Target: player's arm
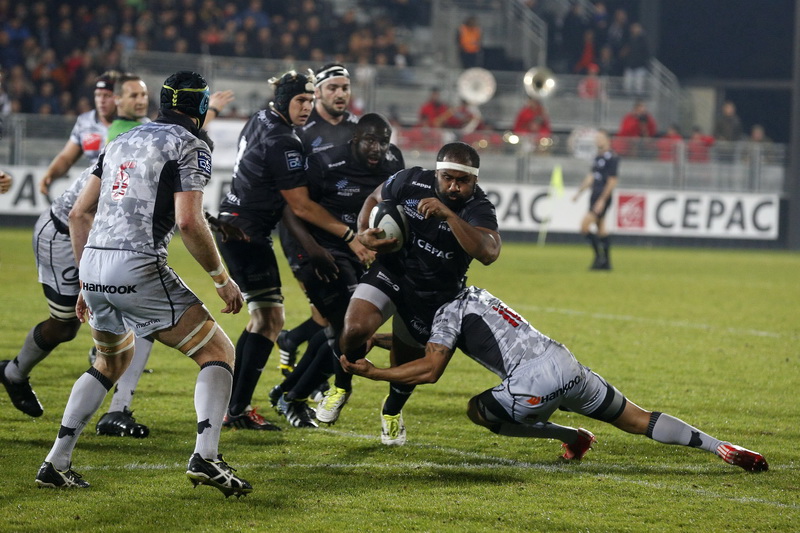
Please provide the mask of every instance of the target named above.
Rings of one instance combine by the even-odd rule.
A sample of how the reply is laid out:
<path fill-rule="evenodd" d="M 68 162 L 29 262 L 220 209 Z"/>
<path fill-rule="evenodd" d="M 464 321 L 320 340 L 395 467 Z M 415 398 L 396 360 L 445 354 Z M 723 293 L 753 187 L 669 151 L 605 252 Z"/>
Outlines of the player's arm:
<path fill-rule="evenodd" d="M 424 357 L 395 367 L 385 368 L 379 368 L 375 366 L 367 359 L 363 358 L 353 362 L 348 361 L 345 355 L 341 356 L 340 361 L 345 371 L 377 381 L 387 381 L 412 385 L 434 383 L 440 378 L 452 357 L 454 350 L 444 345 L 428 342 L 426 346 L 426 352 Z"/>
<path fill-rule="evenodd" d="M 290 208 L 287 205 L 284 209 L 281 221 L 289 232 L 298 242 L 308 254 L 315 273 L 320 280 L 327 282 L 337 279 L 339 271 L 334 258 L 330 252 L 325 248 L 319 245 L 308 230 L 304 223 L 296 217 Z"/>
<path fill-rule="evenodd" d="M 243 298 L 238 286 L 230 277 L 225 268 L 215 245 L 211 231 L 206 220 L 202 204 L 203 200 L 203 191 L 183 191 L 175 193 L 174 197 L 176 218 L 176 224 L 181 233 L 182 240 L 187 249 L 193 257 L 213 279 L 218 294 L 226 305 L 221 311 L 225 313 L 237 313 L 242 309 Z"/>
<path fill-rule="evenodd" d="M 338 220 L 319 204 L 311 199 L 306 186 L 302 186 L 280 191 L 293 213 L 298 217 L 344 240 L 362 263 L 371 263 L 374 258 L 374 253 L 366 248 L 358 241 L 349 226 Z"/>
<path fill-rule="evenodd" d="M 582 192 L 587 189 L 592 185 L 593 179 L 593 175 L 590 173 L 588 173 L 582 182 L 577 191 L 573 197 L 573 201 L 577 201 Z"/>
<path fill-rule="evenodd" d="M 208 129 L 208 124 L 218 117 L 226 106 L 235 99 L 234 92 L 231 90 L 227 90 L 223 91 L 219 91 L 212 93 L 209 99 L 208 111 L 204 123 L 204 129 Z"/>
<path fill-rule="evenodd" d="M 476 259 L 486 266 L 493 263 L 499 256 L 502 245 L 500 235 L 497 231 L 482 227 L 474 226 L 454 214 L 446 220 L 461 247 L 472 257 Z"/>
<path fill-rule="evenodd" d="M 74 164 L 76 163 L 83 153 L 81 147 L 69 139 L 62 149 L 60 153 L 53 159 L 39 182 L 39 189 L 42 194 L 48 195 L 50 186 L 53 181 L 65 175 Z"/>
<path fill-rule="evenodd" d="M 88 239 L 88 235 L 92 225 L 97 208 L 100 193 L 101 181 L 97 175 L 91 174 L 88 178 L 76 200 L 69 214 L 69 227 L 71 243 L 76 263 L 80 264 L 81 259 L 84 248 Z"/>

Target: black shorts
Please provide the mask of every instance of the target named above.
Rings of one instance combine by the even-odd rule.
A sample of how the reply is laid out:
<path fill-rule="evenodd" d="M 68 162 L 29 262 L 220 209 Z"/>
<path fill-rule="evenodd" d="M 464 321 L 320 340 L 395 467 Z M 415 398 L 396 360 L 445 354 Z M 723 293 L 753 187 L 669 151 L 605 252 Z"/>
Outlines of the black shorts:
<path fill-rule="evenodd" d="M 609 197 L 603 210 L 599 213 L 595 213 L 598 219 L 602 219 L 605 217 L 606 213 L 611 205 L 612 201 L 612 197 Z M 593 212 L 593 207 L 595 203 L 600 197 L 602 193 L 596 194 L 598 195 L 593 194 L 590 199 L 589 208 L 590 211 Z"/>
<path fill-rule="evenodd" d="M 302 266 L 303 260 L 307 258 L 307 254 L 304 249 L 290 233 L 283 223 L 279 223 L 277 228 L 282 250 L 293 273 L 297 276 L 298 271 Z"/>
<path fill-rule="evenodd" d="M 298 261 L 298 268 L 295 272 L 296 278 L 303 284 L 308 298 L 325 318 L 338 322 L 342 321 L 352 294 L 365 270 L 363 266 L 354 256 L 350 257 L 334 254 L 339 271 L 337 279 L 330 282 L 324 282 L 317 277 L 310 262 L 306 259 Z"/>
<path fill-rule="evenodd" d="M 440 307 L 454 298 L 461 289 L 432 291 L 422 291 L 415 289 L 409 280 L 402 276 L 395 275 L 377 262 L 361 278 L 360 283 L 371 285 L 388 296 L 395 305 L 398 317 L 402 319 L 415 341 L 424 346 L 430 337 L 434 316 Z"/>
<path fill-rule="evenodd" d="M 277 260 L 274 252 L 272 239 L 269 233 L 270 229 L 258 225 L 241 217 L 225 217 L 225 221 L 240 228 L 251 237 L 250 242 L 231 240 L 224 242 L 217 238 L 218 247 L 227 265 L 231 275 L 244 293 L 251 293 L 262 290 L 281 287 L 281 280 Z"/>

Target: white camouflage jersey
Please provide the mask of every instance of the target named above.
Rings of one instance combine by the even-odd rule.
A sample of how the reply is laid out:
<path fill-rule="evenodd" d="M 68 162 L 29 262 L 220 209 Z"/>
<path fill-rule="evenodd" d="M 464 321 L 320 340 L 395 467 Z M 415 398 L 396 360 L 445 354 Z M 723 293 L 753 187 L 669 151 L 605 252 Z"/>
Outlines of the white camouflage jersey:
<path fill-rule="evenodd" d="M 68 139 L 80 147 L 85 157 L 89 160 L 91 164 L 95 164 L 106 143 L 106 139 L 108 134 L 108 128 L 99 118 L 96 110 L 92 110 L 79 115 Z"/>
<path fill-rule="evenodd" d="M 435 343 L 444 345 L 452 349 L 457 347 L 474 360 L 504 379 L 511 375 L 517 367 L 532 359 L 541 356 L 548 347 L 558 343 L 537 330 L 523 318 L 486 290 L 471 286 L 459 293 L 455 299 L 441 307 L 435 316 L 429 341 Z"/>
<path fill-rule="evenodd" d="M 167 247 L 175 230 L 174 196 L 175 192 L 202 191 L 211 178 L 211 157 L 208 145 L 187 129 L 192 123 L 162 116 L 157 120 L 141 126 L 121 135 L 108 145 L 93 171 L 102 181 L 99 201 L 93 225 L 88 238 L 87 248 L 126 250 L 163 257 L 167 257 Z"/>

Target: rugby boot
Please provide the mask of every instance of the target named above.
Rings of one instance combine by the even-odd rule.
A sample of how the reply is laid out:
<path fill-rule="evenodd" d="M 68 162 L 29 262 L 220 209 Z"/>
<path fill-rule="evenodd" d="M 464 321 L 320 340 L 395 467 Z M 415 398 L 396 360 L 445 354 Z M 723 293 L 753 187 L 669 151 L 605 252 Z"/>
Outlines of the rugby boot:
<path fill-rule="evenodd" d="M 22 412 L 32 417 L 40 417 L 43 413 L 43 408 L 31 386 L 28 378 L 21 382 L 16 383 L 11 381 L 6 378 L 5 373 L 6 366 L 12 363 L 10 360 L 0 361 L 0 379 L 5 387 L 13 405 Z"/>

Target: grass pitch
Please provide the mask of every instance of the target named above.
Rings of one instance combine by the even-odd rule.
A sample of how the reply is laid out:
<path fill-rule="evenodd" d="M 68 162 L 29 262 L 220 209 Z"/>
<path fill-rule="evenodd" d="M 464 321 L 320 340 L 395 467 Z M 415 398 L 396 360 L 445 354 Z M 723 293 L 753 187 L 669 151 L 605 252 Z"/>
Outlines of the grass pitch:
<path fill-rule="evenodd" d="M 94 436 L 95 416 L 78 443 L 73 465 L 93 486 L 85 491 L 38 490 L 32 480 L 55 437 L 73 381 L 87 368 L 88 328 L 75 341 L 61 346 L 33 371 L 31 382 L 46 410 L 40 419 L 31 419 L 16 410 L 0 389 L 0 531 L 678 531 L 800 531 L 800 481 L 798 451 L 800 415 L 797 398 L 800 327 L 800 257 L 797 253 L 617 247 L 613 250 L 614 272 L 588 272 L 590 250 L 585 246 L 506 244 L 498 262 L 488 268 L 474 263 L 468 280 L 497 294 L 545 333 L 567 345 L 575 354 L 643 408 L 671 413 L 715 436 L 764 453 L 771 471 L 753 475 L 698 450 L 661 444 L 577 415 L 558 412 L 553 421 L 592 430 L 599 441 L 581 464 L 562 464 L 558 441 L 502 438 L 470 423 L 464 414 L 468 398 L 498 382 L 495 376 L 458 353 L 439 384 L 420 386 L 404 411 L 410 442 L 401 448 L 380 445 L 379 407 L 388 385 L 356 378 L 355 392 L 337 424 L 330 429 L 302 430 L 287 427 L 281 432 L 223 431 L 220 450 L 256 490 L 245 499 L 228 499 L 211 487 L 193 488 L 183 474 L 194 443 L 195 420 L 192 401 L 196 365 L 163 345 L 155 348 L 133 404 L 138 420 L 151 428 L 151 437 L 142 440 Z M 0 230 L 1 317 L 0 358 L 13 358 L 29 329 L 48 315 L 37 279 L 28 230 Z M 210 280 L 176 239 L 169 262 L 208 305 L 234 342 L 247 321 L 246 315 L 224 316 Z M 306 318 L 308 306 L 288 271 L 284 270 L 287 326 Z M 280 379 L 274 352 L 254 397 L 269 418 L 267 393 Z M 379 365 L 387 364 L 386 352 L 376 350 L 369 356 Z"/>

